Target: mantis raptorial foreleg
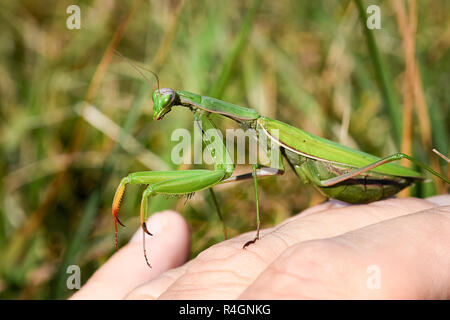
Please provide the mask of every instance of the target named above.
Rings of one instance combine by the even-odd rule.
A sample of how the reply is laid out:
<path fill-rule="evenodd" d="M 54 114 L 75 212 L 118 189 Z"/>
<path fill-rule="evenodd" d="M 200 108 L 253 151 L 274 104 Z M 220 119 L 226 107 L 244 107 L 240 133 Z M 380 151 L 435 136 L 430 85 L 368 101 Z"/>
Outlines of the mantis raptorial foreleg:
<path fill-rule="evenodd" d="M 126 184 L 147 184 L 148 186 L 145 190 L 142 197 L 140 214 L 142 231 L 150 235 L 152 234 L 147 230 L 146 221 L 149 215 L 148 208 L 148 198 L 159 194 L 174 195 L 184 195 L 193 193 L 202 190 L 218 183 L 225 176 L 225 171 L 219 170 L 186 170 L 184 171 L 160 171 L 138 172 L 130 174 L 122 180 L 116 192 L 113 203 L 113 215 L 115 220 L 116 242 L 117 247 L 117 223 L 123 225 L 119 220 L 118 215 L 120 202 L 124 192 Z"/>
<path fill-rule="evenodd" d="M 448 183 L 450 183 L 450 180 L 435 171 L 431 168 L 418 161 L 411 157 L 405 154 L 401 153 L 396 153 L 359 169 L 350 172 L 327 180 L 320 181 L 320 185 L 324 187 L 329 187 L 345 181 L 361 174 L 369 171 L 384 164 L 395 161 L 403 159 L 407 159 L 412 162 L 428 171 L 433 174 L 439 177 Z"/>
<path fill-rule="evenodd" d="M 148 186 L 143 193 L 141 203 L 140 217 L 142 229 L 145 237 L 145 233 L 152 235 L 148 230 L 146 225 L 146 221 L 149 215 L 148 208 L 148 201 L 150 197 L 160 194 L 173 195 L 183 195 L 190 194 L 220 183 L 226 173 L 224 170 L 186 170 L 182 171 L 148 171 L 131 173 L 127 177 L 123 178 L 116 191 L 113 202 L 113 214 L 115 221 L 115 227 L 116 247 L 118 247 L 118 224 L 123 226 L 118 216 L 120 203 L 127 184 L 144 184 Z M 283 170 L 270 168 L 258 169 L 254 164 L 252 173 L 238 176 L 235 176 L 236 180 L 247 179 L 253 177 L 255 185 L 256 204 L 257 214 L 257 234 L 254 240 L 247 242 L 244 246 L 254 243 L 259 237 L 260 222 L 258 194 L 257 189 L 257 177 L 272 174 L 281 174 Z M 223 224 L 223 219 L 217 201 L 211 188 L 210 188 L 216 205 L 218 209 L 219 217 Z M 145 241 L 144 244 L 144 254 L 146 257 L 145 248 Z"/>
<path fill-rule="evenodd" d="M 194 116 L 202 132 L 202 138 L 214 161 L 214 170 L 195 170 L 173 171 L 159 171 L 139 172 L 130 174 L 120 182 L 114 197 L 112 212 L 115 220 L 116 248 L 118 247 L 117 235 L 118 231 L 118 224 L 123 225 L 118 218 L 119 207 L 125 188 L 126 184 L 144 184 L 148 185 L 142 196 L 141 207 L 141 224 L 145 238 L 145 233 L 152 235 L 147 229 L 146 222 L 149 215 L 148 208 L 148 201 L 150 197 L 160 194 L 173 195 L 185 195 L 209 188 L 228 178 L 233 174 L 234 166 L 221 137 L 211 138 L 209 129 L 215 129 L 215 127 L 208 117 L 208 113 L 200 112 L 196 112 Z M 145 248 L 145 240 L 144 243 L 144 254 L 146 257 Z M 150 265 L 146 256 L 147 264 Z"/>

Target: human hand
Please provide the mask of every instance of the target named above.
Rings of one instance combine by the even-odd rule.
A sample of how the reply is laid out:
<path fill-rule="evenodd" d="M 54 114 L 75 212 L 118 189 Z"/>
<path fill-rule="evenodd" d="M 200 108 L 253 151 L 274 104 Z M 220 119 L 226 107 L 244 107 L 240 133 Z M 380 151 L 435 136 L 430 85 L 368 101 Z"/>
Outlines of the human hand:
<path fill-rule="evenodd" d="M 187 263 L 190 247 L 188 226 L 180 215 L 171 211 L 154 214 L 149 220 L 148 225 L 154 236 L 147 239 L 147 248 L 153 269 L 147 268 L 142 255 L 142 234 L 140 229 L 125 247 L 111 257 L 72 298 L 81 299 L 241 299 L 450 299 L 450 194 L 426 199 L 390 199 L 365 205 L 349 205 L 332 201 L 310 208 L 272 228 L 261 230 L 261 239 L 243 250 L 242 245 L 255 236 L 253 231 L 212 246 Z"/>

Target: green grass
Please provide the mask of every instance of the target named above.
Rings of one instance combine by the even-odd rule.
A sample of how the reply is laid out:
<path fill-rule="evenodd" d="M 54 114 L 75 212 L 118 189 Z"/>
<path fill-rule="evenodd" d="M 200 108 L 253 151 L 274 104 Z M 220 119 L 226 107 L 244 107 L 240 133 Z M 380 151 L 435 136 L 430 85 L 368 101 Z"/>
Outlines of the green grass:
<path fill-rule="evenodd" d="M 112 43 L 124 55 L 158 73 L 162 87 L 171 87 L 214 96 L 233 103 L 254 108 L 263 114 L 294 125 L 307 131 L 380 156 L 396 152 L 401 141 L 402 94 L 405 83 L 405 62 L 401 37 L 392 7 L 385 1 L 381 3 L 382 30 L 366 31 L 360 19 L 361 10 L 368 5 L 367 1 L 185 1 L 115 1 L 105 7 L 102 1 L 85 1 L 80 4 L 82 15 L 81 30 L 67 30 L 66 23 L 68 1 L 39 3 L 32 1 L 9 1 L 0 3 L 0 150 L 0 297 L 4 299 L 65 298 L 71 294 L 65 287 L 66 265 L 75 264 L 81 266 L 83 283 L 114 252 L 113 223 L 110 211 L 114 191 L 121 178 L 129 172 L 144 170 L 178 169 L 170 160 L 171 149 L 176 143 L 169 139 L 175 128 L 193 128 L 192 115 L 186 110 L 177 110 L 158 123 L 152 120 L 151 86 L 122 59 L 114 55 L 108 60 L 108 51 Z M 450 52 L 447 37 L 450 31 L 448 1 L 417 2 L 416 58 L 428 108 L 433 146 L 447 155 L 450 117 Z M 309 186 L 303 185 L 288 169 L 285 176 L 262 180 L 260 194 L 263 226 L 271 226 L 304 209 L 325 199 Z M 208 192 L 201 192 L 183 206 L 184 200 L 157 197 L 151 200 L 151 210 L 177 209 L 183 212 L 192 230 L 192 257 L 211 245 L 223 239 L 222 228 Z M 255 229 L 255 209 L 252 181 L 218 187 L 216 192 L 230 236 Z M 121 217 L 127 228 L 120 229 L 121 244 L 125 243 L 137 228 L 141 187 L 131 186 L 127 191 L 121 209 Z M 432 156 L 421 143 L 421 132 L 414 112 L 412 139 L 414 156 L 429 164 Z M 425 196 L 443 190 L 429 182 L 412 190 L 416 196 Z M 113 140 L 109 134 L 108 117 L 123 129 Z M 218 121 L 222 128 L 236 125 L 227 119 Z M 82 117 L 93 107 L 98 111 L 92 118 Z M 127 141 L 129 135 L 135 138 L 137 147 L 133 149 Z M 123 25 L 133 6 L 137 6 L 127 25 Z M 440 161 L 441 171 L 446 172 L 447 166 Z M 88 97 L 91 107 L 83 103 Z M 124 34 L 117 31 L 122 24 Z"/>

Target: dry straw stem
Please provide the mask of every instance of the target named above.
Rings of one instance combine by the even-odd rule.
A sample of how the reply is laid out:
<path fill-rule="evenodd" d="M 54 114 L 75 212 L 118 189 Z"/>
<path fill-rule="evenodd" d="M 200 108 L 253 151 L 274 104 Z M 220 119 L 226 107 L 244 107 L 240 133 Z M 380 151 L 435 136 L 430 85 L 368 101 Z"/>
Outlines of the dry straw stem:
<path fill-rule="evenodd" d="M 408 17 L 405 9 L 403 1 L 394 1 L 390 2 L 394 9 L 402 40 L 403 47 L 405 55 L 405 84 L 403 94 L 403 129 L 401 151 L 406 154 L 412 154 L 412 143 L 413 107 L 415 107 L 418 117 L 422 143 L 424 147 L 431 156 L 431 167 L 439 172 L 439 166 L 438 159 L 431 154 L 432 144 L 430 121 L 422 86 L 419 72 L 416 66 L 415 51 L 415 37 L 417 22 L 416 1 L 412 0 L 408 2 Z M 434 179 L 439 187 L 440 190 L 444 186 L 438 179 Z M 402 164 L 407 166 L 411 164 L 406 159 L 402 159 Z M 406 191 L 402 191 L 402 195 L 407 195 Z"/>
<path fill-rule="evenodd" d="M 397 21 L 402 39 L 402 41 L 405 57 L 405 82 L 403 92 L 403 126 L 401 151 L 406 154 L 412 154 L 411 142 L 412 138 L 412 110 L 414 102 L 414 86 L 415 62 L 415 39 L 416 19 L 415 1 L 411 0 L 409 6 L 409 19 L 406 15 L 405 9 L 402 1 L 395 1 L 391 2 L 392 5 L 396 14 Z M 403 164 L 408 166 L 408 161 L 404 158 Z"/>
<path fill-rule="evenodd" d="M 176 32 L 178 24 L 178 20 L 184 4 L 184 0 L 180 0 L 177 4 L 171 19 L 170 25 L 166 32 L 162 42 L 151 64 L 155 71 L 161 67 L 166 59 L 172 45 Z"/>

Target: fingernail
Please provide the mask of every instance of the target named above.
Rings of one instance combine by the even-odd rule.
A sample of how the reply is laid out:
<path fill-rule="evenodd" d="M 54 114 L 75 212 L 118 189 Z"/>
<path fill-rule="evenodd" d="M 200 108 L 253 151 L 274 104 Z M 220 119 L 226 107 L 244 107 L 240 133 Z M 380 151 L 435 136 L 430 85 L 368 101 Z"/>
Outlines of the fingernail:
<path fill-rule="evenodd" d="M 435 196 L 427 198 L 425 199 L 428 201 L 439 206 L 446 206 L 450 205 L 450 195 L 437 195 L 439 196 Z"/>
<path fill-rule="evenodd" d="M 350 205 L 350 204 L 347 203 L 339 200 L 333 199 L 331 199 L 327 201 L 330 205 L 331 203 L 332 208 L 337 208 L 346 207 Z"/>

